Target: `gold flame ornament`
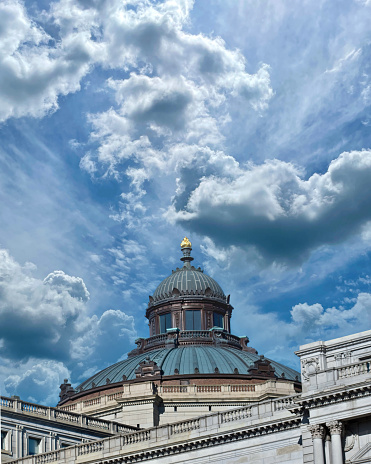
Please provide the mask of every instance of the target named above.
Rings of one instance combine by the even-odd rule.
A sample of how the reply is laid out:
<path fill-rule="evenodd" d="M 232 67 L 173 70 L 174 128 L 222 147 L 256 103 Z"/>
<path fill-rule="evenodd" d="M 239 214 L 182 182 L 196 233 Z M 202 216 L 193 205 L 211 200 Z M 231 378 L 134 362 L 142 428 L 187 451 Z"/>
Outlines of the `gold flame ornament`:
<path fill-rule="evenodd" d="M 191 243 L 187 237 L 184 237 L 184 238 L 180 245 L 182 249 L 183 248 L 191 248 Z"/>

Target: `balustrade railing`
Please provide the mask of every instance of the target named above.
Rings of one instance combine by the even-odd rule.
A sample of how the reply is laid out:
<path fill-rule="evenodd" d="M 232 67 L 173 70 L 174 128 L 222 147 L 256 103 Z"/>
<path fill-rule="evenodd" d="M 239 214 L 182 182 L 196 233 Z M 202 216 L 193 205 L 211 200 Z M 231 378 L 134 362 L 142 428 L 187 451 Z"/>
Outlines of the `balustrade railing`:
<path fill-rule="evenodd" d="M 146 441 L 150 439 L 150 431 L 148 430 L 143 430 L 145 431 L 140 431 L 133 433 L 128 434 L 121 437 L 121 446 L 130 445 L 132 444 Z"/>
<path fill-rule="evenodd" d="M 295 403 L 300 394 L 288 397 L 280 398 L 258 402 L 248 406 L 222 412 L 215 413 L 200 417 L 145 430 L 131 432 L 120 436 L 119 445 L 120 449 L 125 448 L 125 446 L 142 443 L 143 446 L 150 441 L 156 442 L 156 436 L 165 436 L 164 432 L 170 436 L 201 429 L 207 434 L 209 427 L 219 426 L 225 423 L 232 422 L 243 421 L 248 418 L 261 416 L 259 411 L 263 411 L 263 417 L 267 417 L 269 411 L 272 415 L 277 411 L 283 410 L 287 406 Z M 69 459 L 87 455 L 106 450 L 104 449 L 112 450 L 111 444 L 111 440 L 117 437 L 112 437 L 87 443 L 72 446 L 68 448 L 69 452 Z M 15 461 L 18 464 L 46 464 L 52 462 L 67 464 L 63 454 L 67 449 L 50 452 L 31 457 L 20 458 Z M 3 404 L 7 398 L 1 398 Z M 123 430 L 118 429 L 118 434 Z M 117 452 L 121 451 L 117 448 Z"/>
<path fill-rule="evenodd" d="M 235 384 L 215 385 L 197 385 L 194 384 L 190 385 L 165 385 L 159 386 L 158 391 L 159 395 L 187 393 L 191 395 L 221 393 L 219 392 L 236 394 L 250 392 L 255 392 L 256 388 L 254 384 L 241 384 L 233 385 Z"/>
<path fill-rule="evenodd" d="M 43 416 L 49 420 L 68 422 L 73 424 L 100 430 L 110 433 L 128 433 L 137 430 L 137 427 L 121 424 L 103 419 L 93 417 L 64 410 L 57 408 L 48 407 L 26 402 L 16 399 L 4 397 L 0 397 L 0 404 L 2 408 L 8 408 L 21 413 L 30 413 Z"/>
<path fill-rule="evenodd" d="M 97 452 L 102 451 L 104 448 L 104 440 L 100 440 L 102 441 L 96 441 L 79 445 L 76 445 L 77 453 L 78 456 L 80 456 Z"/>
<path fill-rule="evenodd" d="M 66 421 L 74 423 L 79 423 L 81 416 L 81 415 L 67 411 L 54 409 L 54 418 L 57 419 Z"/>
<path fill-rule="evenodd" d="M 214 393 L 221 392 L 222 387 L 219 385 L 198 385 L 197 388 L 197 392 L 200 393 Z"/>
<path fill-rule="evenodd" d="M 73 411 L 77 409 L 77 404 L 75 403 L 73 404 L 68 405 L 64 406 L 62 406 L 59 408 L 65 411 Z"/>
<path fill-rule="evenodd" d="M 59 461 L 60 459 L 60 450 L 56 451 L 54 451 L 40 455 L 35 456 L 36 460 L 36 464 L 46 464 L 52 462 Z"/>
<path fill-rule="evenodd" d="M 118 392 L 113 394 L 107 395 L 107 401 L 113 401 L 117 399 L 121 399 L 123 396 L 123 392 Z"/>
<path fill-rule="evenodd" d="M 189 420 L 180 422 L 172 424 L 169 425 L 170 435 L 182 433 L 187 432 L 201 428 L 200 427 L 200 419 L 191 419 Z"/>
<path fill-rule="evenodd" d="M 222 423 L 235 421 L 244 419 L 250 417 L 251 417 L 251 407 L 249 406 L 250 407 L 238 408 L 240 409 L 231 410 L 220 413 L 220 417 Z"/>
<path fill-rule="evenodd" d="M 101 402 L 101 397 L 96 397 L 98 398 L 94 398 L 87 400 L 86 399 L 83 403 L 84 407 L 87 407 L 100 404 Z"/>
<path fill-rule="evenodd" d="M 5 397 L 1 397 L 0 402 L 1 407 L 5 407 L 12 408 L 14 407 L 14 400 Z"/>
<path fill-rule="evenodd" d="M 234 393 L 239 392 L 255 392 L 255 385 L 230 385 L 230 391 Z"/>
<path fill-rule="evenodd" d="M 344 379 L 346 378 L 360 375 L 370 373 L 371 369 L 371 363 L 368 361 L 363 361 L 365 362 L 361 362 L 352 364 L 345 366 L 343 366 L 336 368 L 338 376 L 338 379 Z"/>

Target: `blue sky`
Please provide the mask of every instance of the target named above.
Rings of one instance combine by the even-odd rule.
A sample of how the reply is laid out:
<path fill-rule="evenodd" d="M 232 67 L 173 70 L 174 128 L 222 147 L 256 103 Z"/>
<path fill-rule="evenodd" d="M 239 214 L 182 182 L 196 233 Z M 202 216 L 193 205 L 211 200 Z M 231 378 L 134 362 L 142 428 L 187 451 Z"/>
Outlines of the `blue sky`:
<path fill-rule="evenodd" d="M 235 308 L 231 328 L 238 335 L 249 335 L 251 345 L 269 357 L 298 369 L 294 350 L 308 341 L 334 338 L 370 328 L 371 307 L 371 64 L 370 0 L 325 1 L 237 0 L 100 1 L 70 0 L 47 2 L 4 0 L 0 6 L 0 340 L 2 395 L 18 394 L 25 400 L 56 404 L 59 385 L 67 376 L 75 386 L 102 368 L 124 358 L 138 336 L 147 336 L 148 329 L 144 314 L 148 299 L 160 281 L 179 265 L 181 239 L 186 235 L 192 240 L 194 261 L 219 282 Z"/>

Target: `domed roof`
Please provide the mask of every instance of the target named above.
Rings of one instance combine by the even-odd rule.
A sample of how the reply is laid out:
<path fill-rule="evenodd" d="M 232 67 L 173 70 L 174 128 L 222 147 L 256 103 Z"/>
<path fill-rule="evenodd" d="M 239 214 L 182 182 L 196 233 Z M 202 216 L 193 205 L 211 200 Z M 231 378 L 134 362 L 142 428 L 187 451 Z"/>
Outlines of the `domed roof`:
<path fill-rule="evenodd" d="M 220 299 L 225 301 L 226 297 L 220 285 L 211 277 L 203 273 L 201 269 L 197 269 L 192 266 L 189 268 L 185 266 L 184 267 L 176 270 L 168 277 L 163 280 L 156 289 L 152 297 L 155 302 L 169 298 L 175 295 L 203 295 Z"/>
<path fill-rule="evenodd" d="M 207 275 L 200 269 L 190 265 L 190 262 L 194 259 L 190 255 L 191 250 L 192 250 L 190 241 L 185 237 L 181 245 L 183 256 L 180 260 L 184 262 L 184 266 L 173 271 L 171 275 L 163 280 L 156 289 L 152 297 L 150 297 L 150 303 L 155 303 L 175 296 L 190 295 L 201 295 L 226 301 L 226 297 L 221 287 L 214 279 Z"/>
<path fill-rule="evenodd" d="M 260 356 L 252 352 L 242 351 L 233 348 L 225 347 L 188 345 L 175 348 L 165 348 L 155 349 L 146 353 L 130 357 L 111 366 L 96 374 L 81 384 L 77 389 L 78 393 L 92 388 L 106 385 L 109 378 L 109 383 L 123 382 L 123 380 L 132 380 L 136 378 L 135 371 L 139 364 L 149 358 L 150 360 L 155 362 L 162 371 L 164 376 L 168 376 L 176 374 L 184 376 L 195 374 L 195 368 L 197 373 L 202 374 L 214 374 L 217 367 L 220 374 L 236 374 L 235 369 L 238 369 L 239 375 L 249 375 L 248 370 L 254 366 L 254 362 L 260 360 Z M 300 378 L 300 374 L 294 370 L 274 361 L 268 360 L 275 369 L 275 375 L 286 379 L 294 381 Z"/>

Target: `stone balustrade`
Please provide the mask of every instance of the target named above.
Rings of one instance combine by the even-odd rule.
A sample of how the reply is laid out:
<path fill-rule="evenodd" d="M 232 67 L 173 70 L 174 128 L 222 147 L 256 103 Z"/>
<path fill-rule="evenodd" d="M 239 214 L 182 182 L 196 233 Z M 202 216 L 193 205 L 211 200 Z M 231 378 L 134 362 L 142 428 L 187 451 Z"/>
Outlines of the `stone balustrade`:
<path fill-rule="evenodd" d="M 87 443 L 76 445 L 47 453 L 18 459 L 12 462 L 19 464 L 41 464 L 55 462 L 62 464 L 68 464 L 76 462 L 77 457 L 79 462 L 90 462 L 93 458 L 102 461 L 105 457 L 110 458 L 128 452 L 132 453 L 152 449 L 157 449 L 160 445 L 176 443 L 196 433 L 198 438 L 208 437 L 211 431 L 215 432 L 219 430 L 226 434 L 228 429 L 234 434 L 235 428 L 248 427 L 253 437 L 258 433 L 267 433 L 277 431 L 281 427 L 298 427 L 300 423 L 300 418 L 293 418 L 287 407 L 295 404 L 300 394 L 288 397 L 263 401 L 241 408 L 211 414 L 192 419 L 115 436 Z"/>
<path fill-rule="evenodd" d="M 135 427 L 126 425 L 77 413 L 72 412 L 68 410 L 38 405 L 20 400 L 20 399 L 4 397 L 0 397 L 0 405 L 4 412 L 11 411 L 22 414 L 28 415 L 30 414 L 40 416 L 48 420 L 59 422 L 69 423 L 86 428 L 103 430 L 110 434 L 123 433 L 127 433 L 138 429 Z M 75 405 L 70 405 L 66 407 L 75 406 Z"/>
<path fill-rule="evenodd" d="M 337 378 L 338 380 L 343 379 L 360 375 L 366 374 L 371 372 L 371 362 L 369 361 L 363 361 L 365 362 L 360 362 L 347 365 L 336 368 Z"/>
<path fill-rule="evenodd" d="M 295 393 L 293 385 L 285 382 L 266 381 L 262 383 L 229 384 L 215 385 L 163 385 L 153 386 L 153 382 L 149 382 L 137 384 L 135 383 L 123 385 L 120 391 L 100 396 L 69 405 L 62 406 L 58 409 L 66 412 L 87 414 L 100 408 L 103 410 L 116 407 L 118 403 L 128 400 L 133 400 L 138 397 L 153 397 L 154 391 L 162 398 L 165 403 L 173 400 L 200 401 L 206 402 L 211 404 L 219 401 L 220 395 L 224 398 L 228 397 L 230 401 L 243 399 L 244 403 L 248 401 L 258 401 L 268 396 L 287 396 Z"/>

